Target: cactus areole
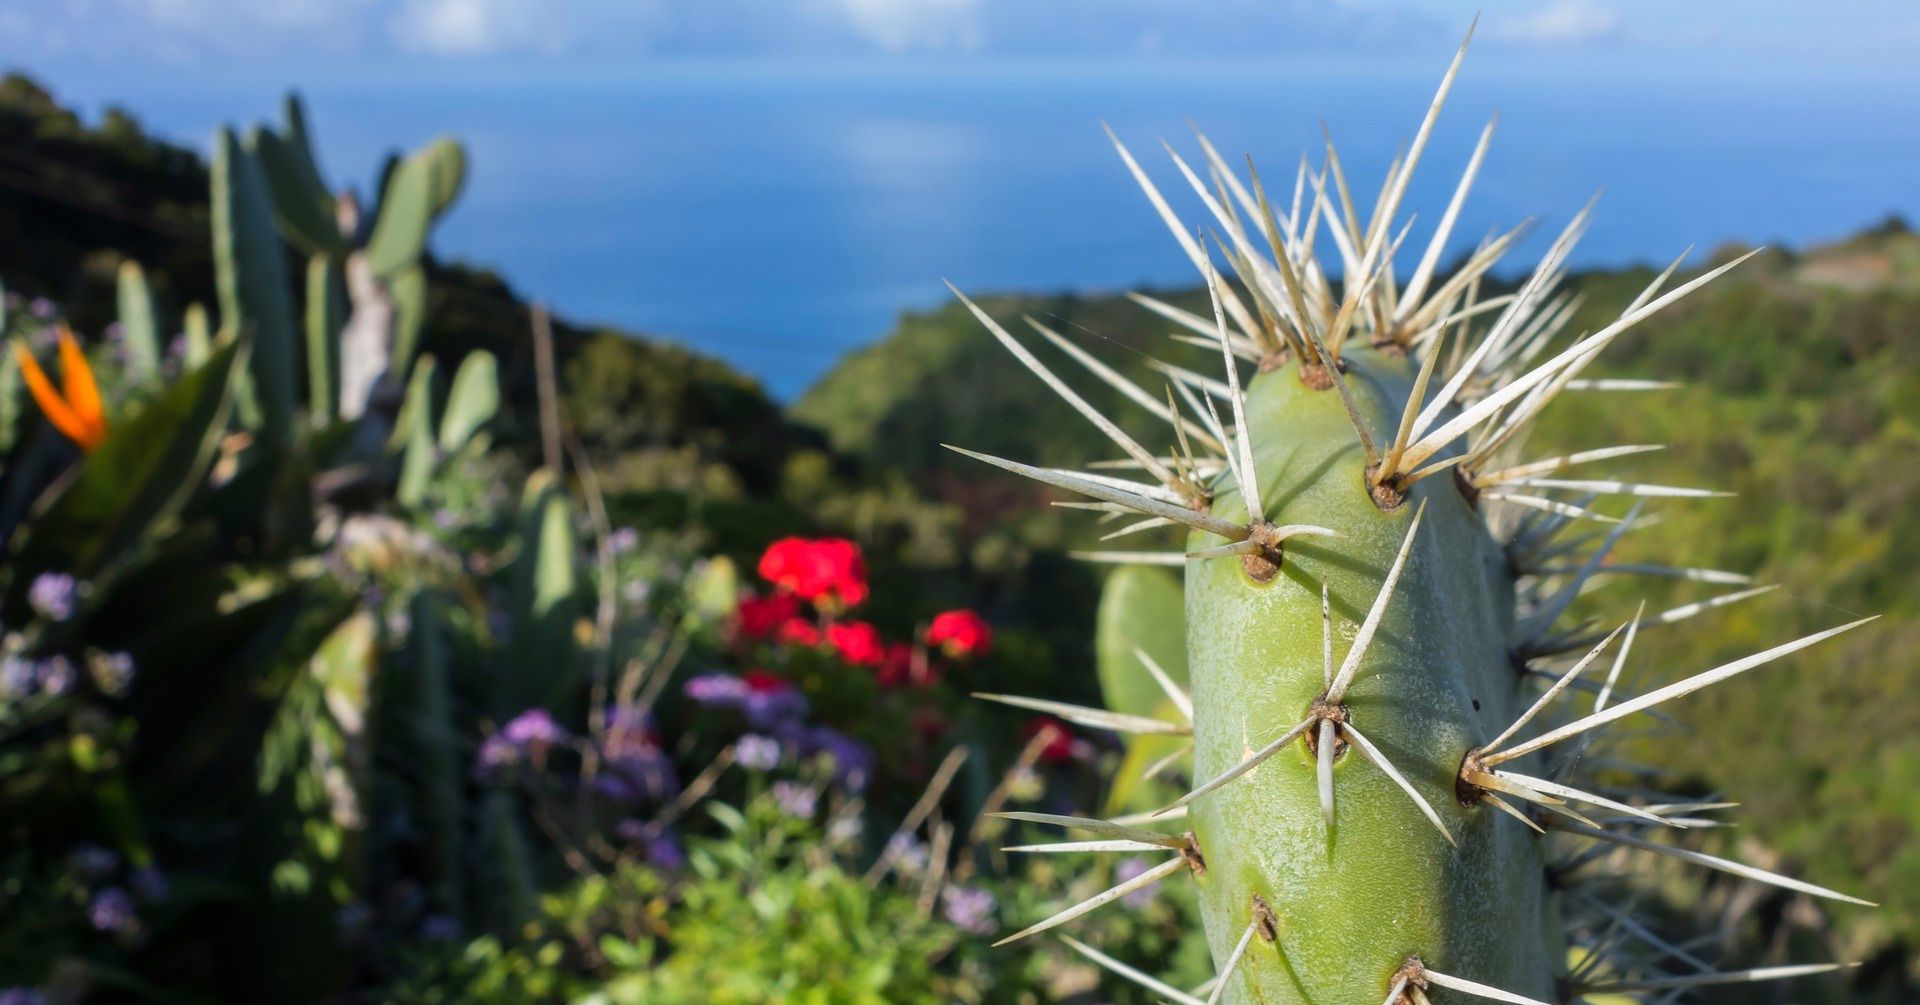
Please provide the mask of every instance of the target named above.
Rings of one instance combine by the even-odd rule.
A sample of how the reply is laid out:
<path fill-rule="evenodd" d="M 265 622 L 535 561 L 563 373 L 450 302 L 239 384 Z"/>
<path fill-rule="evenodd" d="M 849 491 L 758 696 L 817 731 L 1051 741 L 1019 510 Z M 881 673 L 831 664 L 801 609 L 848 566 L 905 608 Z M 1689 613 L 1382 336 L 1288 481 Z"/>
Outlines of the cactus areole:
<path fill-rule="evenodd" d="M 1480 282 L 1514 237 L 1492 239 L 1449 275 L 1435 269 L 1492 133 L 1489 125 L 1409 276 L 1396 274 L 1401 198 L 1461 62 L 1457 55 L 1407 153 L 1388 174 L 1371 221 L 1356 218 L 1337 156 L 1299 171 L 1285 194 L 1238 175 L 1204 140 L 1201 172 L 1175 155 L 1177 169 L 1208 209 L 1236 281 L 1229 284 L 1124 146 L 1119 151 L 1211 291 L 1212 317 L 1137 297 L 1223 361 L 1215 374 L 1163 365 L 1165 387 L 1145 388 L 1034 321 L 1036 333 L 1165 425 L 1157 442 L 1143 442 L 1101 413 L 985 311 L 962 298 L 998 341 L 1113 442 L 1119 461 L 1071 472 L 961 452 L 1083 498 L 1126 536 L 1150 531 L 1163 548 L 1086 553 L 1090 560 L 1176 567 L 1184 572 L 1185 681 L 1134 650 L 1158 684 L 1154 710 L 1045 705 L 1083 725 L 1185 740 L 1187 793 L 1166 806 L 1122 819 L 1007 814 L 1102 839 L 1096 850 L 1166 853 L 1159 865 L 1002 941 L 1049 932 L 1150 882 L 1190 882 L 1197 893 L 1218 978 L 1187 993 L 1067 937 L 1070 947 L 1172 1002 L 1334 1005 L 1460 1001 L 1558 1002 L 1822 973 L 1829 963 L 1729 972 L 1618 937 L 1618 886 L 1580 885 L 1599 852 L 1663 856 L 1827 899 L 1865 901 L 1691 849 L 1683 831 L 1720 807 L 1612 787 L 1613 778 L 1584 776 L 1582 755 L 1611 723 L 1777 659 L 1861 623 L 1840 626 L 1636 695 L 1621 677 L 1637 632 L 1761 592 L 1746 589 L 1596 631 L 1561 618 L 1651 497 L 1707 496 L 1704 490 L 1593 478 L 1577 468 L 1655 448 L 1636 444 L 1553 456 L 1526 450 L 1527 431 L 1543 407 L 1564 391 L 1646 390 L 1632 382 L 1581 381 L 1579 375 L 1619 333 L 1738 263 L 1671 286 L 1671 267 L 1608 326 L 1564 339 L 1573 298 L 1556 290 L 1587 213 L 1577 215 L 1517 293 L 1481 299 Z M 1338 252 L 1339 284 L 1315 256 L 1323 244 Z M 1185 529 L 1185 548 L 1167 552 L 1167 528 Z"/>

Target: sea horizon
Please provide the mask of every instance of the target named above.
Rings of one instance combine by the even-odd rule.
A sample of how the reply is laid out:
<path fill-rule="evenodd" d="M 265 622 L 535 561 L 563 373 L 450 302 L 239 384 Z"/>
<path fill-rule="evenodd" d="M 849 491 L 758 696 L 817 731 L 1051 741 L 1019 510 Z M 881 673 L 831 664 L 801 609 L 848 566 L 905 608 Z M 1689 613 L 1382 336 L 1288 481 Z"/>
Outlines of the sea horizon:
<path fill-rule="evenodd" d="M 21 68 L 93 121 L 107 104 L 123 106 L 158 136 L 203 151 L 215 126 L 273 119 L 289 82 L 304 94 L 332 184 L 365 187 L 383 152 L 451 132 L 470 146 L 471 178 L 460 203 L 432 239 L 437 256 L 499 271 L 522 294 L 581 324 L 603 324 L 681 343 L 739 366 L 784 401 L 796 397 L 845 353 L 884 338 L 901 315 L 946 302 L 945 279 L 970 292 L 1110 292 L 1198 280 L 1101 131 L 1109 123 L 1196 228 L 1203 214 L 1158 141 L 1196 158 L 1189 116 L 1231 160 L 1250 152 L 1270 189 L 1290 194 L 1300 153 L 1321 159 L 1321 121 L 1333 132 L 1363 213 L 1387 164 L 1413 133 L 1444 67 L 1427 59 L 1354 65 L 1328 60 L 678 62 L 583 66 L 546 74 L 476 68 L 431 77 L 290 70 L 287 83 L 252 72 L 172 80 L 151 71 L 71 76 L 26 62 Z M 1691 245 L 1695 261 L 1728 242 L 1807 248 L 1920 210 L 1909 167 L 1920 162 L 1920 89 L 1890 87 L 1884 78 L 1804 80 L 1673 65 L 1609 77 L 1602 56 L 1556 73 L 1468 61 L 1405 202 L 1415 217 L 1402 270 L 1411 267 L 1489 115 L 1499 112 L 1497 133 L 1448 255 L 1531 217 L 1537 223 L 1504 272 L 1524 272 L 1571 215 L 1600 191 L 1592 229 L 1571 261 L 1577 269 L 1665 263 Z"/>

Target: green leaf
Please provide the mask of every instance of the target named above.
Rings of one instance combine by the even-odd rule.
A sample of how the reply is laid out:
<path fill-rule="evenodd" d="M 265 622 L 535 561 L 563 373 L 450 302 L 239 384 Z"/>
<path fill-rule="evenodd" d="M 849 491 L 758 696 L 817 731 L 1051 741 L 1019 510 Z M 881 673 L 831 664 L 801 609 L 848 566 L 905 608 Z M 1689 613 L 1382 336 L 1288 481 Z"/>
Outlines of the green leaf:
<path fill-rule="evenodd" d="M 500 402 L 500 396 L 496 361 L 491 353 L 482 350 L 469 353 L 462 362 L 452 382 L 439 434 L 439 443 L 442 453 L 449 455 L 458 452 L 476 432 L 497 414 Z"/>
<path fill-rule="evenodd" d="M 1183 589 L 1180 578 L 1168 569 L 1143 566 L 1122 566 L 1109 575 L 1104 585 L 1096 620 L 1096 653 L 1099 682 L 1106 707 L 1114 712 L 1180 721 L 1179 711 L 1134 653 L 1135 646 L 1147 653 L 1177 686 L 1186 687 L 1188 678 Z M 1114 814 L 1131 808 L 1144 770 L 1175 751 L 1185 742 L 1185 737 L 1164 735 L 1124 736 L 1126 753 L 1109 794 L 1107 811 Z"/>
<path fill-rule="evenodd" d="M 162 355 L 158 322 L 149 287 L 141 265 L 128 259 L 119 266 L 117 290 L 118 312 L 130 373 L 142 383 L 158 378 Z"/>
<path fill-rule="evenodd" d="M 243 363 L 247 347 L 230 341 L 211 356 L 207 363 L 178 379 L 157 397 L 117 421 L 99 447 L 43 496 L 14 542 L 17 563 L 24 568 L 60 568 L 83 580 L 105 572 L 138 547 L 145 536 L 161 528 L 197 489 L 216 452 L 229 415 L 235 372 Z"/>

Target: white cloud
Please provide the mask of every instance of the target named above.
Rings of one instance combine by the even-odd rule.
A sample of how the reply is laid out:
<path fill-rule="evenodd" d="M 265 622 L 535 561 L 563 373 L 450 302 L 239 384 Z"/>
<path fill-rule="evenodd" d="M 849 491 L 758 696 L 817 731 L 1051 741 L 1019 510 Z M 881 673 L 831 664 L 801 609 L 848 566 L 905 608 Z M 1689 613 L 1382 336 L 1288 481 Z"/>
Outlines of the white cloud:
<path fill-rule="evenodd" d="M 913 50 L 963 50 L 976 48 L 981 42 L 977 0 L 835 0 L 852 28 L 864 38 L 888 53 Z"/>
<path fill-rule="evenodd" d="M 389 24 L 394 42 L 403 50 L 443 56 L 471 56 L 513 52 L 562 52 L 570 41 L 564 21 L 550 5 L 537 0 L 407 0 Z"/>
<path fill-rule="evenodd" d="M 1525 14 L 1503 17 L 1489 25 L 1489 34 L 1494 38 L 1514 43 L 1542 46 L 1568 46 L 1587 45 L 1617 39 L 1621 33 L 1622 23 L 1620 11 L 1601 0 L 1554 0 Z"/>

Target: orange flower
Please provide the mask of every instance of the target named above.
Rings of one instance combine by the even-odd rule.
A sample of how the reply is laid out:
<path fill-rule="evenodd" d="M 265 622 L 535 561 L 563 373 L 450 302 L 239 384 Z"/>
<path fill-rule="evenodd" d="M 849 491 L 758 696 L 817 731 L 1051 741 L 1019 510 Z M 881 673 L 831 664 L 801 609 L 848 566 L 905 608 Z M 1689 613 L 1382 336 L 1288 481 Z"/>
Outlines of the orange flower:
<path fill-rule="evenodd" d="M 69 329 L 62 324 L 59 335 L 59 346 L 63 383 L 61 391 L 55 390 L 35 358 L 22 342 L 14 342 L 14 352 L 26 384 L 34 399 L 52 425 L 86 451 L 92 451 L 106 437 L 108 429 L 97 385 L 90 367 Z"/>

